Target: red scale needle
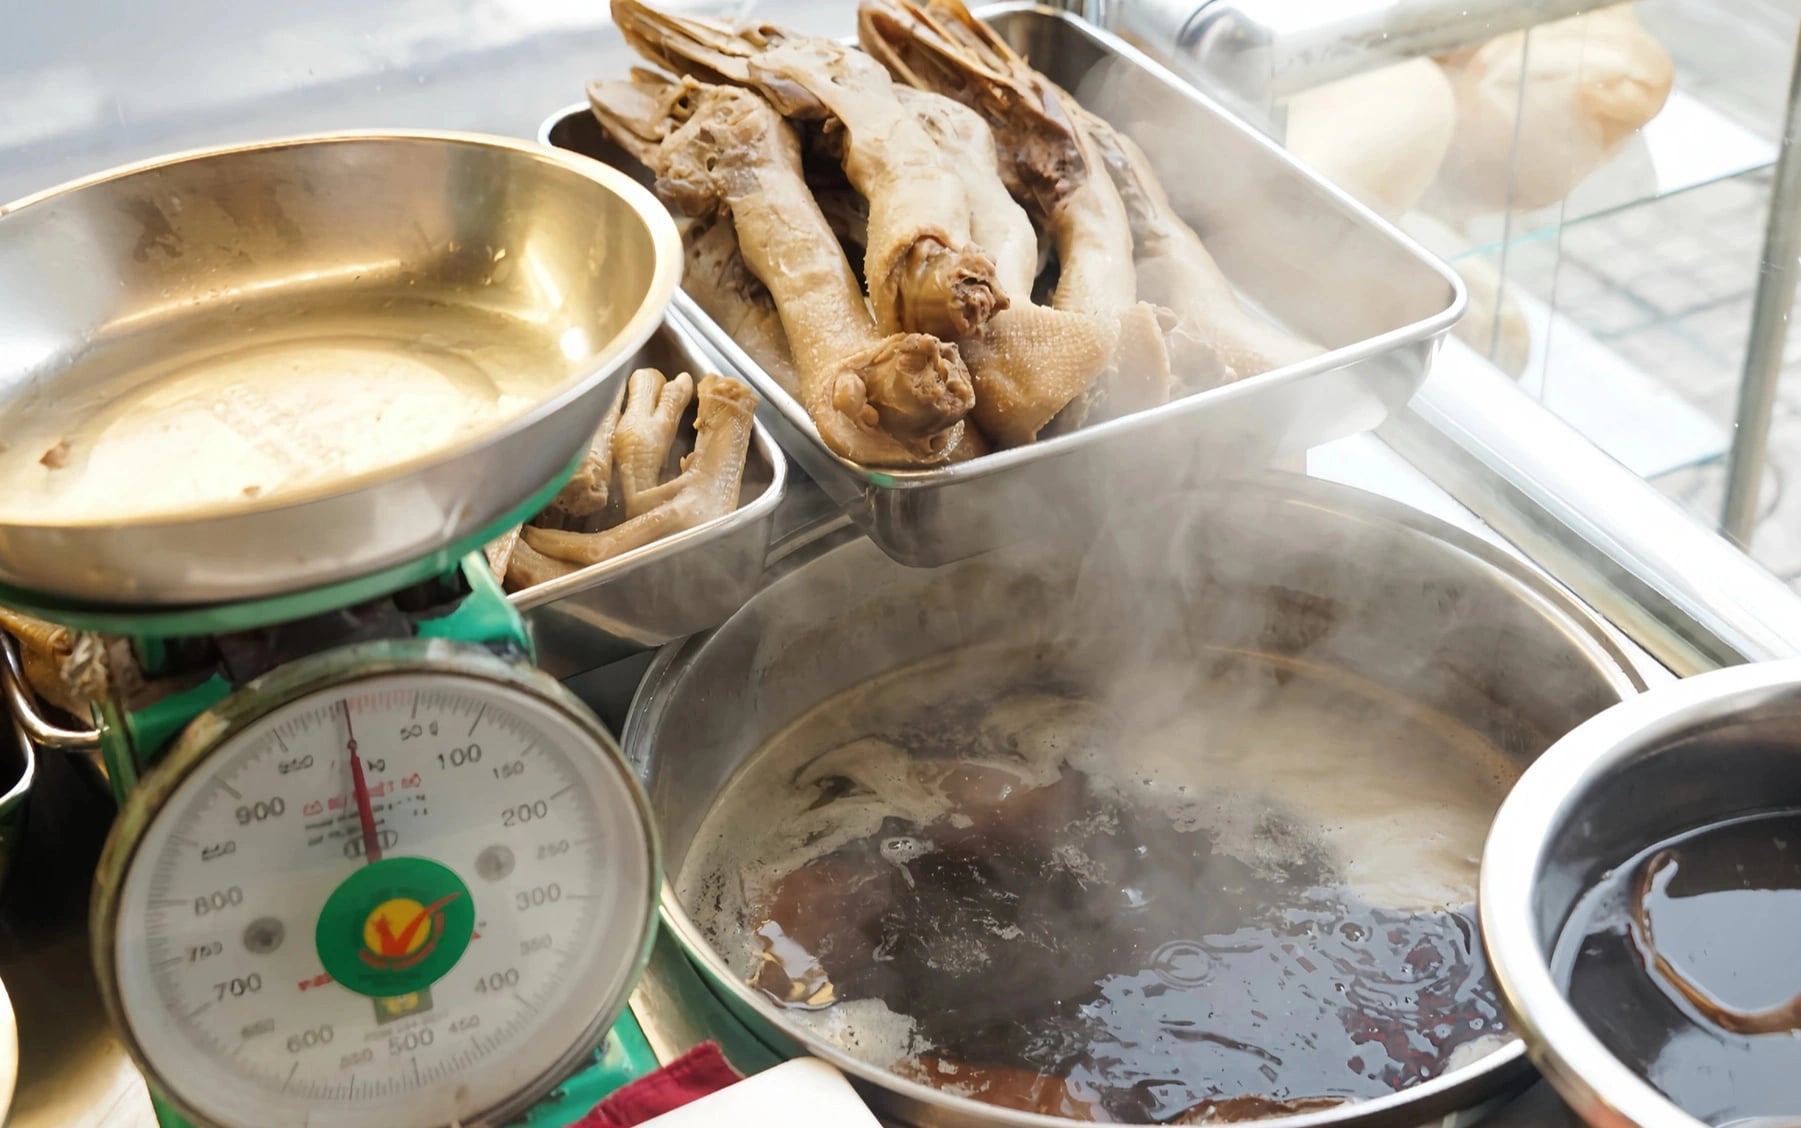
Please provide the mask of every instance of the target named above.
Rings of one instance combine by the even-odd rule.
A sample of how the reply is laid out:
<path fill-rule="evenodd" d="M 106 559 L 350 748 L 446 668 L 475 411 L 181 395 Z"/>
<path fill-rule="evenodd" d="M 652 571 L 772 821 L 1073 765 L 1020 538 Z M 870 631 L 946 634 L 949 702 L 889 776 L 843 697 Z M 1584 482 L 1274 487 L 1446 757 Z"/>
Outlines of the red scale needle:
<path fill-rule="evenodd" d="M 378 862 L 382 857 L 379 839 L 363 765 L 358 752 L 358 745 L 354 735 L 348 699 L 341 702 L 346 724 L 348 739 L 347 745 L 355 798 L 363 838 L 366 863 Z"/>

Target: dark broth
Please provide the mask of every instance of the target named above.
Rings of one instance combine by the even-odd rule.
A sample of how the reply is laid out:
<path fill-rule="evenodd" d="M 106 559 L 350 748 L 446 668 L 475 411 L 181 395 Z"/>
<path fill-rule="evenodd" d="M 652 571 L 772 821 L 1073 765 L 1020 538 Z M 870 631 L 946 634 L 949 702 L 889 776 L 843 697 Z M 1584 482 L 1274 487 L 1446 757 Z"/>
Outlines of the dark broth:
<path fill-rule="evenodd" d="M 1384 1095 L 1438 1074 L 1456 1048 L 1500 1029 L 1470 911 L 1416 914 L 1385 912 L 1347 895 L 1293 828 L 1272 817 L 1260 832 L 1296 846 L 1273 873 L 1218 851 L 1206 831 L 1177 831 L 1166 817 L 1096 793 L 1083 773 L 1070 770 L 1052 785 L 1020 791 L 964 768 L 966 803 L 927 825 L 887 818 L 879 830 L 806 864 L 779 881 L 758 915 L 777 958 L 764 964 L 752 981 L 778 1001 L 808 1006 L 821 971 L 838 999 L 877 999 L 913 1021 L 915 1036 L 932 1049 L 905 1072 L 1000 1104 L 1087 1120 L 1156 1124 L 1206 1113 L 1222 1119 L 1300 1110 Z"/>
<path fill-rule="evenodd" d="M 1575 1009 L 1612 1053 L 1695 1118 L 1717 1126 L 1801 1114 L 1801 1029 L 1735 1034 L 1716 1008 L 1742 1013 L 1770 1010 L 1801 996 L 1801 961 L 1795 957 L 1801 930 L 1801 810 L 1720 823 L 1658 845 L 1616 869 L 1579 903 L 1559 941 L 1553 964 Z M 1701 1005 L 1690 1000 L 1655 966 L 1653 950 L 1683 979 L 1706 995 Z M 1635 914 L 1649 922 L 1654 949 L 1634 923 Z"/>
<path fill-rule="evenodd" d="M 1229 679 L 1209 682 L 1215 705 L 1201 710 L 1178 682 L 1159 711 L 1142 681 L 1123 702 L 1062 680 L 1028 655 L 1009 653 L 915 668 L 830 703 L 770 742 L 722 795 L 682 869 L 681 896 L 716 946 L 795 1021 L 868 1061 L 952 1092 L 1009 1107 L 1095 1122 L 1172 1123 L 1249 1119 L 1382 1096 L 1429 1079 L 1500 1044 L 1503 1025 L 1473 921 L 1473 854 L 1510 775 L 1493 750 L 1466 743 L 1444 725 L 1295 668 L 1246 663 Z M 1398 816 L 1349 786 L 1386 771 L 1409 805 Z"/>

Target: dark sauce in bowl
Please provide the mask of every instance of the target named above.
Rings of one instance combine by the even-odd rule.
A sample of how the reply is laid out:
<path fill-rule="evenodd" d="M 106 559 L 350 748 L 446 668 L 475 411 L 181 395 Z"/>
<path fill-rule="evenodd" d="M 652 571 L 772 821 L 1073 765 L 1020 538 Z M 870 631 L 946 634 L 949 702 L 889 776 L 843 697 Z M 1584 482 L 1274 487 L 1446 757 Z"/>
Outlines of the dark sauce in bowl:
<path fill-rule="evenodd" d="M 1560 939 L 1552 966 L 1575 1009 L 1609 1051 L 1690 1115 L 1711 1125 L 1801 1125 L 1801 811 L 1788 811 L 1716 824 L 1659 844 L 1615 870 L 1579 903 Z"/>

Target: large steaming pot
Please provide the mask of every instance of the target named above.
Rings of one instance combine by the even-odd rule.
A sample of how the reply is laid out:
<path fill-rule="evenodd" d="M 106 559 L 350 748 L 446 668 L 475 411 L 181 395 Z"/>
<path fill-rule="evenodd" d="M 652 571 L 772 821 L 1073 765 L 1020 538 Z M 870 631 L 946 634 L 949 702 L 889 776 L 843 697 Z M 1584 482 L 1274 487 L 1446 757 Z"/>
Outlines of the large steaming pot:
<path fill-rule="evenodd" d="M 1344 669 L 1466 725 L 1523 765 L 1585 719 L 1642 688 L 1623 657 L 1584 609 L 1506 554 L 1444 523 L 1361 491 L 1288 475 L 1271 475 L 1195 497 L 1128 499 L 1102 529 L 1008 549 L 931 570 L 896 565 L 868 541 L 843 528 L 795 548 L 774 567 L 769 584 L 723 626 L 664 649 L 644 680 L 626 727 L 624 750 L 646 781 L 672 873 L 678 873 L 705 813 L 742 763 L 770 737 L 827 698 L 887 671 L 966 645 L 997 640 L 1037 641 L 1090 630 L 1165 629 L 1172 621 L 1212 643 Z M 816 1053 L 850 1074 L 881 1113 L 922 1128 L 1000 1125 L 1051 1128 L 1070 1123 L 957 1098 L 869 1067 L 792 1025 L 715 954 L 667 884 L 662 919 L 712 990 L 753 1033 L 780 1053 Z M 1283 1125 L 1419 1125 L 1508 1096 L 1532 1076 L 1517 1039 L 1497 1053 L 1392 1097 L 1268 1122 Z"/>

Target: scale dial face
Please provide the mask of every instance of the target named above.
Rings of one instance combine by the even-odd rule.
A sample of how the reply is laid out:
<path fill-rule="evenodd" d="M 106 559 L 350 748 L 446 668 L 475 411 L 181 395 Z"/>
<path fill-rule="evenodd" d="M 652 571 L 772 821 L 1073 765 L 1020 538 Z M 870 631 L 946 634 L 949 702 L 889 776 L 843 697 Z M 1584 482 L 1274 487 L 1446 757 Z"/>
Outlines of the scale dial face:
<path fill-rule="evenodd" d="M 283 690 L 255 684 L 198 720 L 129 799 L 103 866 L 96 946 L 110 1002 L 141 1065 L 186 1113 L 213 1124 L 263 1128 L 323 1124 L 388 1128 L 483 1123 L 518 1112 L 585 1057 L 623 1005 L 649 944 L 658 884 L 656 849 L 640 791 L 591 714 L 543 675 L 466 654 L 467 669 L 444 668 L 440 642 L 434 663 L 353 669 L 320 678 L 288 666 Z"/>

